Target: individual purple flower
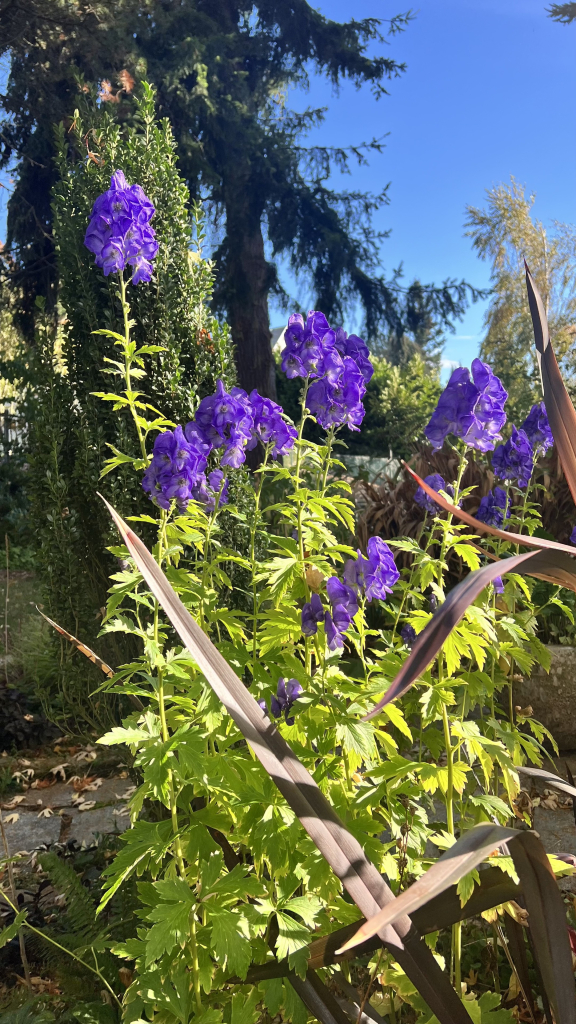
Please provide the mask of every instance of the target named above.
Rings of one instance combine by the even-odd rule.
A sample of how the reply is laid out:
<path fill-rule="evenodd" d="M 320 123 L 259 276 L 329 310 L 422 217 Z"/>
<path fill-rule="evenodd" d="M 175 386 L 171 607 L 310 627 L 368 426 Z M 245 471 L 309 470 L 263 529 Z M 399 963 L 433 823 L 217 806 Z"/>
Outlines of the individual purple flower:
<path fill-rule="evenodd" d="M 114 272 L 122 272 L 127 265 L 133 267 L 132 283 L 149 282 L 153 273 L 152 261 L 159 250 L 154 230 L 149 223 L 156 209 L 138 184 L 129 186 L 122 171 L 118 170 L 113 173 L 109 190 L 99 196 L 94 203 L 84 241 L 86 246 L 95 256 L 95 264 L 101 268 L 106 276 Z"/>
<path fill-rule="evenodd" d="M 343 361 L 343 369 L 337 381 L 332 382 L 327 378 L 312 382 L 307 397 L 307 407 L 324 429 L 346 425 L 353 431 L 358 431 L 365 413 L 362 399 L 366 390 L 362 374 L 354 360 L 346 356 Z"/>
<path fill-rule="evenodd" d="M 224 478 L 224 474 L 222 470 L 215 470 L 206 477 L 205 474 L 198 480 L 192 490 L 192 497 L 199 502 L 204 505 L 208 512 L 214 511 L 217 499 L 219 494 L 219 508 L 228 502 L 229 480 Z"/>
<path fill-rule="evenodd" d="M 499 478 L 507 482 L 516 482 L 520 488 L 527 488 L 532 474 L 534 461 L 533 451 L 527 436 L 523 429 L 518 430 L 513 425 L 511 436 L 505 444 L 500 444 L 495 450 L 492 457 L 492 467 Z"/>
<path fill-rule="evenodd" d="M 576 545 L 576 525 L 572 530 L 570 538 L 570 543 Z"/>
<path fill-rule="evenodd" d="M 363 376 L 365 383 L 368 384 L 374 374 L 374 369 L 370 360 L 369 350 L 364 341 L 355 335 L 347 335 L 343 328 L 338 328 L 335 332 L 335 346 L 342 357 L 349 356 L 355 361 Z"/>
<path fill-rule="evenodd" d="M 270 399 L 261 397 L 255 388 L 250 394 L 249 398 L 253 419 L 252 437 L 247 446 L 248 450 L 252 450 L 260 440 L 264 445 L 273 444 L 270 455 L 274 459 L 286 455 L 293 447 L 298 434 L 296 428 L 284 420 L 282 407 Z"/>
<path fill-rule="evenodd" d="M 476 517 L 479 521 L 498 528 L 502 528 L 504 521 L 504 513 L 506 508 L 507 502 L 506 492 L 501 488 L 497 486 L 493 490 L 483 497 L 482 496 Z M 505 517 L 509 518 L 511 513 L 509 508 Z"/>
<path fill-rule="evenodd" d="M 326 582 L 326 591 L 331 604 L 334 607 L 338 605 L 343 606 L 347 611 L 351 619 L 358 612 L 358 601 L 356 591 L 346 583 L 341 581 L 338 577 L 331 577 Z"/>
<path fill-rule="evenodd" d="M 338 625 L 333 618 L 330 612 L 326 610 L 325 617 L 325 633 L 329 649 L 332 651 L 343 648 L 344 644 L 342 634 L 342 630 L 338 628 Z M 345 626 L 346 629 L 350 623 L 350 619 Z M 343 624 L 341 620 L 339 625 Z"/>
<path fill-rule="evenodd" d="M 544 401 L 533 405 L 528 415 L 521 426 L 534 450 L 538 451 L 542 454 L 554 445 L 554 438 L 550 427 Z"/>
<path fill-rule="evenodd" d="M 416 639 L 416 634 L 415 630 L 411 624 L 405 624 L 401 630 L 400 635 L 402 639 L 404 644 L 410 648 L 412 647 Z"/>
<path fill-rule="evenodd" d="M 346 562 L 344 570 L 344 577 L 349 586 L 365 590 L 365 596 L 368 601 L 375 599 L 385 600 L 387 595 L 392 592 L 392 588 L 399 578 L 399 573 L 395 565 L 392 552 L 388 545 L 379 537 L 373 537 L 368 541 L 367 550 L 367 557 L 363 556 L 359 550 L 357 559 L 351 559 Z"/>
<path fill-rule="evenodd" d="M 508 396 L 499 379 L 487 364 L 482 363 L 480 359 L 475 359 L 472 363 L 472 379 L 480 394 L 474 407 L 474 421 L 463 438 L 465 444 L 480 451 L 485 452 L 493 449 L 496 441 L 501 439 L 500 431 L 506 422 L 506 414 L 503 408 Z"/>
<path fill-rule="evenodd" d="M 436 596 L 433 592 L 429 597 L 428 603 L 430 614 L 434 615 L 437 609 L 438 605 L 438 601 Z"/>
<path fill-rule="evenodd" d="M 451 434 L 463 439 L 467 446 L 484 452 L 492 449 L 496 441 L 500 439 L 500 431 L 507 419 L 504 410 L 507 394 L 500 381 L 488 366 L 476 358 L 472 365 L 473 381 L 467 368 L 461 367 L 454 370 L 446 387 L 441 395 L 436 408 L 425 430 L 425 434 L 434 449 L 440 449 L 446 437 Z"/>
<path fill-rule="evenodd" d="M 293 678 L 287 680 L 283 677 L 278 680 L 277 693 L 271 697 L 271 710 L 273 717 L 279 718 L 283 712 L 287 724 L 290 725 L 294 724 L 294 717 L 289 717 L 289 713 L 293 705 L 303 691 L 299 682 Z"/>
<path fill-rule="evenodd" d="M 218 380 L 215 394 L 203 398 L 200 403 L 193 422 L 186 427 L 186 435 L 198 434 L 214 448 L 224 447 L 224 453 L 221 459 L 221 465 L 228 465 L 237 468 L 245 461 L 247 445 L 251 442 L 254 428 L 254 420 L 250 403 L 246 392 L 242 389 L 234 387 L 227 394 L 222 380 Z"/>
<path fill-rule="evenodd" d="M 324 618 L 324 610 L 321 599 L 317 593 L 312 593 L 310 602 L 305 603 L 302 609 L 301 617 L 302 631 L 305 636 L 314 636 L 317 632 L 318 625 Z"/>
<path fill-rule="evenodd" d="M 152 459 L 144 475 L 142 482 L 143 488 L 159 507 L 169 511 L 173 499 L 180 509 L 185 509 L 192 496 L 192 491 L 206 468 L 207 456 L 207 446 L 202 442 L 195 443 L 185 437 L 181 427 L 177 426 L 174 431 L 169 430 L 157 435 L 154 444 Z"/>
<path fill-rule="evenodd" d="M 496 576 L 492 582 L 495 594 L 500 595 L 504 593 L 504 584 L 501 576 Z"/>
<path fill-rule="evenodd" d="M 333 350 L 335 337 L 324 315 L 317 311 L 310 311 L 305 322 L 300 314 L 295 314 L 290 317 L 288 325 L 284 335 L 285 347 L 282 354 L 282 369 L 288 378 L 312 376 L 322 376 L 324 372 L 324 356 L 327 351 Z"/>
<path fill-rule="evenodd" d="M 257 701 L 258 706 L 259 706 L 264 713 L 264 714 L 269 715 L 268 706 L 267 707 L 267 702 L 262 698 Z"/>
<path fill-rule="evenodd" d="M 436 513 L 440 507 L 427 493 L 423 488 L 419 486 L 416 491 L 414 497 L 414 501 L 428 512 L 432 513 Z M 444 490 L 447 493 L 453 496 L 454 490 L 451 484 L 447 486 L 443 478 L 440 474 L 435 473 L 427 475 L 423 481 L 436 491 Z"/>

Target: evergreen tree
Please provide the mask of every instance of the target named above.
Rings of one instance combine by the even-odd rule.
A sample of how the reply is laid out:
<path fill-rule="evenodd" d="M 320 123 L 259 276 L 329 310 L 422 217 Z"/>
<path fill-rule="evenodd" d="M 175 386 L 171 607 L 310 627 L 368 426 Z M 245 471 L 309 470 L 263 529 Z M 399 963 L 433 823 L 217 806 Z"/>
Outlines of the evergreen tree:
<path fill-rule="evenodd" d="M 556 353 L 568 384 L 576 391 L 576 360 L 574 349 L 576 330 L 576 229 L 571 225 L 556 223 L 550 233 L 532 215 L 535 194 L 525 195 L 525 189 L 512 178 L 510 185 L 501 184 L 487 192 L 487 205 L 483 208 L 468 207 L 467 233 L 480 258 L 491 261 L 492 297 L 485 318 L 486 333 L 481 350 L 481 358 L 489 362 L 509 392 L 509 419 L 516 422 L 524 417 L 532 403 L 542 398 L 530 314 L 526 297 L 524 263 L 526 259 L 545 302 Z"/>
<path fill-rule="evenodd" d="M 18 257 L 16 283 L 23 289 L 29 311 L 35 294 L 51 295 L 55 282 L 48 194 L 54 178 L 50 121 L 66 119 L 75 105 L 75 76 L 102 83 L 101 100 L 113 104 L 120 118 L 131 118 L 123 70 L 137 79 L 146 72 L 157 88 L 160 113 L 168 116 L 177 141 L 182 171 L 193 197 L 208 197 L 214 217 L 224 224 L 224 234 L 216 256 L 218 271 L 215 301 L 227 314 L 236 348 L 240 384 L 273 396 L 275 388 L 268 319 L 268 294 L 285 295 L 276 268 L 280 256 L 312 287 L 316 305 L 335 321 L 342 319 L 347 305 L 361 302 L 368 334 L 397 329 L 397 305 L 402 293 L 397 281 L 387 282 L 378 269 L 378 234 L 371 226 L 372 213 L 387 199 L 385 189 L 378 197 L 355 191 L 336 192 L 327 185 L 333 169 L 348 170 L 353 159 L 364 163 L 371 151 L 381 151 L 378 139 L 352 148 L 304 147 L 305 133 L 322 121 L 324 110 L 289 111 L 284 100 L 291 85 L 306 85 L 312 72 L 326 77 L 336 88 L 346 80 L 383 97 L 389 80 L 402 74 L 405 68 L 385 52 L 386 35 L 401 31 L 411 15 L 407 14 L 385 21 L 372 18 L 341 23 L 326 18 L 303 0 L 142 0 L 24 0 L 19 5 L 8 4 L 2 22 L 2 52 L 12 54 L 11 72 L 3 103 L 6 114 L 1 139 L 3 165 L 18 160 L 18 181 L 9 206 L 9 242 Z M 449 315 L 464 286 L 448 281 L 441 290 L 428 285 L 423 291 Z"/>
<path fill-rule="evenodd" d="M 576 21 L 576 2 L 570 1 L 572 2 L 554 3 L 547 9 L 547 12 L 552 19 L 562 23 L 567 24 Z"/>

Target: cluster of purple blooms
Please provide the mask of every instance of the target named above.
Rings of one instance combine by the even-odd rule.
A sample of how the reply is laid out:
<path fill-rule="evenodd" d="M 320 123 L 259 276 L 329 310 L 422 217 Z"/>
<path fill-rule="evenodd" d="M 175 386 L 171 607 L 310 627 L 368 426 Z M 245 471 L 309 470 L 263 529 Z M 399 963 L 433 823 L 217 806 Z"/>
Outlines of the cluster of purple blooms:
<path fill-rule="evenodd" d="M 496 475 L 507 483 L 514 483 L 521 488 L 527 488 L 532 475 L 535 458 L 549 449 L 554 442 L 544 403 L 535 404 L 518 430 L 513 424 L 510 438 L 505 443 L 495 444 L 502 439 L 500 432 L 506 421 L 504 406 L 508 396 L 501 382 L 488 365 L 475 358 L 472 364 L 472 380 L 468 368 L 461 367 L 454 371 L 424 432 L 435 450 L 440 449 L 449 434 L 462 439 L 466 447 L 485 452 L 493 449 L 492 466 Z M 482 500 L 478 516 L 481 521 L 502 526 L 504 504 L 489 495 Z M 414 500 L 428 511 L 435 511 L 435 502 L 419 487 Z M 432 474 L 424 479 L 436 490 L 446 489 L 440 474 Z"/>
<path fill-rule="evenodd" d="M 123 171 L 117 170 L 111 175 L 111 188 L 98 197 L 94 203 L 84 241 L 86 246 L 95 256 L 96 265 L 103 270 L 105 277 L 114 272 L 122 272 L 127 265 L 135 268 L 131 279 L 133 284 L 150 281 L 153 272 L 152 261 L 159 250 L 154 231 L 150 223 L 156 209 L 139 184 L 128 186 Z"/>
<path fill-rule="evenodd" d="M 284 420 L 281 407 L 276 403 L 259 395 L 255 389 L 249 396 L 244 390 L 234 387 L 227 393 L 222 381 L 218 381 L 216 393 L 201 400 L 194 421 L 187 424 L 183 431 L 179 425 L 174 431 L 168 430 L 158 435 L 155 440 L 152 459 L 143 479 L 143 488 L 160 507 L 168 510 L 174 499 L 180 509 L 185 509 L 190 500 L 195 499 L 212 511 L 218 499 L 220 506 L 227 501 L 228 483 L 221 468 L 206 476 L 205 471 L 209 454 L 214 450 L 223 450 L 220 465 L 238 468 L 245 460 L 247 451 L 252 450 L 260 441 L 267 446 L 273 459 L 286 454 L 293 446 L 297 436 L 296 428 Z"/>
<path fill-rule="evenodd" d="M 472 381 L 468 368 L 460 367 L 453 371 L 449 381 L 425 430 L 426 437 L 436 451 L 441 448 L 447 436 L 451 434 L 463 440 L 467 446 L 485 452 L 493 449 L 495 442 L 501 439 L 500 431 L 507 420 L 504 405 L 508 396 L 498 377 L 494 375 L 490 367 L 476 358 L 472 364 Z"/>
<path fill-rule="evenodd" d="M 310 381 L 306 401 L 308 409 L 324 429 L 346 425 L 357 432 L 364 416 L 364 408 L 362 401 L 373 372 L 368 349 L 363 340 L 355 335 L 348 336 L 342 328 L 331 329 L 323 313 L 316 311 L 310 311 L 305 322 L 300 314 L 291 315 L 285 334 L 285 345 L 282 358 L 282 369 L 288 378 L 302 377 Z"/>
<path fill-rule="evenodd" d="M 274 717 L 277 718 L 284 714 L 287 725 L 294 725 L 294 717 L 290 716 L 290 712 L 295 702 L 302 693 L 302 687 L 298 681 L 294 678 L 288 679 L 281 677 L 278 682 L 276 694 L 271 696 L 271 712 Z M 268 715 L 268 707 L 265 699 L 260 699 L 258 703 L 264 713 Z"/>
<path fill-rule="evenodd" d="M 481 522 L 501 529 L 504 522 L 504 514 L 508 519 L 511 513 L 509 508 L 507 508 L 507 500 L 506 491 L 497 486 L 485 496 L 481 498 L 480 504 L 475 517 Z"/>
<path fill-rule="evenodd" d="M 358 600 L 359 594 L 363 592 L 366 600 L 379 599 L 384 601 L 399 578 L 399 573 L 395 565 L 392 552 L 388 545 L 379 537 L 373 537 L 368 541 L 367 558 L 358 550 L 356 559 L 350 559 L 346 562 L 342 581 L 337 576 L 327 579 L 326 588 L 331 610 L 325 610 L 318 594 L 313 594 L 302 610 L 302 631 L 306 637 L 317 634 L 318 625 L 323 621 L 328 645 L 332 651 L 343 647 L 343 635 L 349 627 L 359 607 Z"/>

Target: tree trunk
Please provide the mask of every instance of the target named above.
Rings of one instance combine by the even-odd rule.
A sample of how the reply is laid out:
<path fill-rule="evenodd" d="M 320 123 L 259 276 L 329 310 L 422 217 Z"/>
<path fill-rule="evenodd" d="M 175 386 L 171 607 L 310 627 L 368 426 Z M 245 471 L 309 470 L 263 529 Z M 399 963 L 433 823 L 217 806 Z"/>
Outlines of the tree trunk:
<path fill-rule="evenodd" d="M 239 385 L 249 393 L 255 387 L 263 397 L 276 399 L 275 366 L 272 352 L 268 310 L 268 295 L 275 271 L 266 261 L 261 223 L 262 213 L 257 187 L 251 183 L 249 173 L 239 172 L 225 188 L 226 222 L 227 235 L 226 246 L 225 288 L 228 317 L 234 343 Z"/>

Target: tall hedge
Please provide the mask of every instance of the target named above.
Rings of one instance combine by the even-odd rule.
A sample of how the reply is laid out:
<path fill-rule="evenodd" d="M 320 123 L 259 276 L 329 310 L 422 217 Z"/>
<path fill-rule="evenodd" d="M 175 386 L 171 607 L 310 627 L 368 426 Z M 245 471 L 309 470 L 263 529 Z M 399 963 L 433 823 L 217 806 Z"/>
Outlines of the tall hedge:
<path fill-rule="evenodd" d="M 97 639 L 114 557 L 105 550 L 115 539 L 106 511 L 97 497 L 98 489 L 121 511 L 127 514 L 147 510 L 148 500 L 129 473 L 118 471 L 98 480 L 111 445 L 123 452 L 136 454 L 133 426 L 124 413 L 93 395 L 123 387 L 101 367 L 117 356 L 112 340 L 92 333 L 100 327 L 120 331 L 122 318 L 114 275 L 105 279 L 83 241 L 93 201 L 109 187 L 112 171 L 122 169 L 129 183 L 138 182 L 157 208 L 152 222 L 160 246 L 151 283 L 129 288 L 136 342 L 162 345 L 166 351 L 150 357 L 140 388 L 167 417 L 183 424 L 190 419 L 199 398 L 213 390 L 218 376 L 232 384 L 234 371 L 229 333 L 208 312 L 214 276 L 211 264 L 201 258 L 202 227 L 198 208 L 191 210 L 188 191 L 179 174 L 174 142 L 168 122 L 155 120 L 153 91 L 145 83 L 129 124 L 120 125 L 108 111 L 86 104 L 83 112 L 76 111 L 71 130 L 58 126 L 58 178 L 53 197 L 61 314 L 58 327 L 47 322 L 39 309 L 36 349 L 32 356 L 29 491 L 37 541 L 39 572 L 49 615 L 112 662 L 126 655 L 111 638 Z M 95 725 L 111 711 L 97 698 L 88 703 L 85 698 L 100 680 L 87 663 L 63 644 L 58 707 L 64 717 L 72 713 Z"/>

